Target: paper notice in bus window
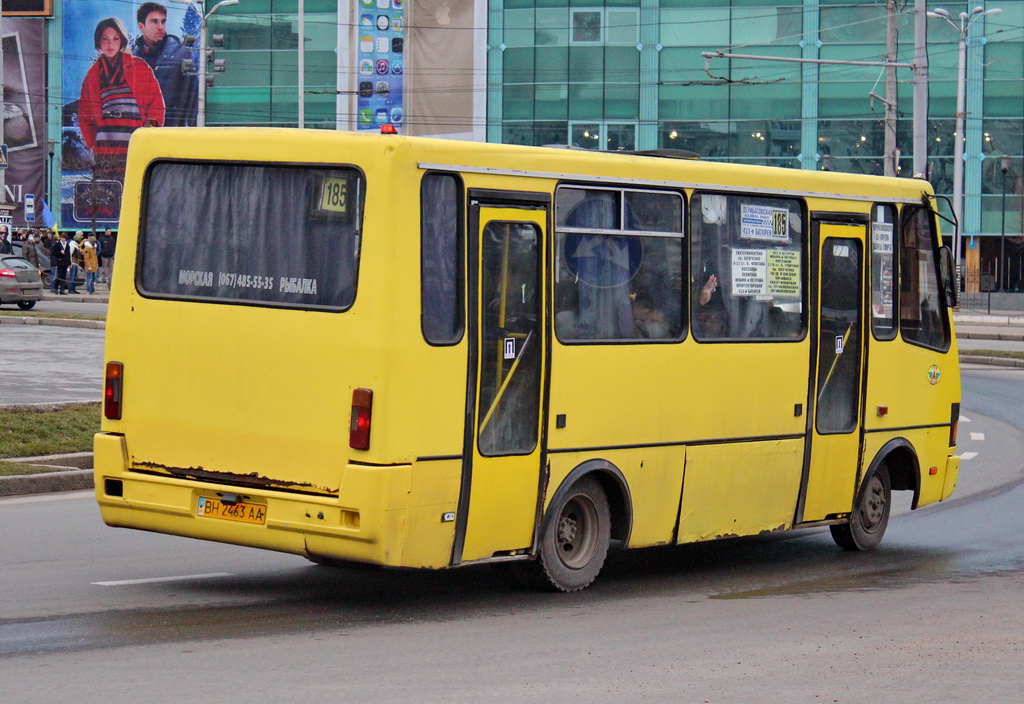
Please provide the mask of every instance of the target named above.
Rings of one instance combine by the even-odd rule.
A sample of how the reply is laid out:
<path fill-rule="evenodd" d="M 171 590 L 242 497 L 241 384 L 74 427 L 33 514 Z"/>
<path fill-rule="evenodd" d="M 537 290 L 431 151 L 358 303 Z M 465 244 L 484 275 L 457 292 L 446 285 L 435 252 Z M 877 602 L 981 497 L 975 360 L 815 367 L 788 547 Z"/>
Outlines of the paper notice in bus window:
<path fill-rule="evenodd" d="M 789 240 L 789 209 L 744 203 L 741 206 L 741 237 L 748 239 L 770 240 L 782 242 Z"/>
<path fill-rule="evenodd" d="M 800 251 L 777 250 L 767 250 L 767 271 L 768 293 L 780 298 L 799 298 L 801 294 L 800 285 L 801 278 L 800 273 Z"/>
<path fill-rule="evenodd" d="M 755 249 L 733 249 L 731 261 L 732 296 L 758 296 L 767 293 L 767 251 Z"/>
<path fill-rule="evenodd" d="M 883 254 L 891 254 L 893 251 L 893 234 L 894 228 L 892 223 L 876 222 L 872 222 L 872 246 L 873 252 Z"/>

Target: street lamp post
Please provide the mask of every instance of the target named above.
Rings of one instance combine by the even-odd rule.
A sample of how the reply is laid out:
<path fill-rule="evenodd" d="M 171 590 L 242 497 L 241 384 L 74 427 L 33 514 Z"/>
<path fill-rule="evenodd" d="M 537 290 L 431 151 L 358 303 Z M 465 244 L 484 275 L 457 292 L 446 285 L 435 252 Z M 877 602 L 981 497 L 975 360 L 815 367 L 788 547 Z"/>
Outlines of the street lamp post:
<path fill-rule="evenodd" d="M 1006 279 L 1008 275 L 1008 268 L 1005 261 L 1006 207 L 1006 180 L 1009 167 L 1009 160 L 1007 156 L 1001 157 L 1002 187 L 1001 226 L 999 269 L 998 281 L 999 283 L 998 290 L 1006 292 Z"/>
<path fill-rule="evenodd" d="M 966 89 L 967 38 L 971 26 L 979 17 L 1001 13 L 1001 9 L 995 8 L 986 10 L 983 6 L 977 6 L 969 12 L 961 12 L 956 21 L 947 10 L 940 8 L 927 12 L 928 17 L 942 18 L 955 29 L 959 35 L 956 117 L 954 141 L 953 208 L 957 226 L 954 232 L 953 246 L 955 266 L 959 283 L 961 264 L 961 235 L 963 227 L 963 214 L 964 132 Z"/>
<path fill-rule="evenodd" d="M 206 92 L 207 87 L 206 78 L 208 60 L 207 35 L 207 26 L 209 18 L 222 7 L 238 4 L 240 0 L 223 0 L 219 2 L 207 13 L 203 13 L 204 6 L 194 0 L 171 0 L 174 2 L 194 7 L 201 18 L 200 45 L 200 59 L 198 68 L 197 126 L 205 127 L 205 114 Z"/>

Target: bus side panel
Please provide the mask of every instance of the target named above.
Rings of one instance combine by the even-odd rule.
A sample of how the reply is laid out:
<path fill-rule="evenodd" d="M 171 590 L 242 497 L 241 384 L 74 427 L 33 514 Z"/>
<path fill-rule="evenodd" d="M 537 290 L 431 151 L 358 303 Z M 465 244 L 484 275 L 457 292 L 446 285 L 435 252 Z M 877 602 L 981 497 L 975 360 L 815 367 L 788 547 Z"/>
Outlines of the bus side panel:
<path fill-rule="evenodd" d="M 622 449 L 602 451 L 598 454 L 581 452 L 549 455 L 550 472 L 547 502 L 572 470 L 587 460 L 602 459 L 614 465 L 622 474 L 626 481 L 632 506 L 632 522 L 628 548 L 671 544 L 676 522 L 685 456 L 685 447 L 670 447 Z"/>
<path fill-rule="evenodd" d="M 801 477 L 804 449 L 804 439 L 784 440 L 689 447 L 687 453 L 679 526 L 679 543 L 756 534 L 792 528 Z"/>
<path fill-rule="evenodd" d="M 414 463 L 412 470 L 412 480 L 408 510 L 408 528 L 402 562 L 404 567 L 440 567 L 449 565 L 451 561 L 455 527 L 454 516 L 457 509 L 461 481 L 462 459 L 456 460 L 421 462 Z"/>

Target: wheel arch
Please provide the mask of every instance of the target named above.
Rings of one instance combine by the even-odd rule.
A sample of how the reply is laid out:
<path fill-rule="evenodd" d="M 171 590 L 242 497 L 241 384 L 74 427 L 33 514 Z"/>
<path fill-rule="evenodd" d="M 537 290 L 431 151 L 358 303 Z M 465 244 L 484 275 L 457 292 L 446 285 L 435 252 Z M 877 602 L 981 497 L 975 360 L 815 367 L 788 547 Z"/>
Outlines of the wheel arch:
<path fill-rule="evenodd" d="M 913 446 L 907 439 L 901 437 L 892 439 L 883 445 L 875 455 L 863 477 L 867 477 L 883 463 L 885 463 L 889 473 L 892 491 L 913 491 L 912 509 L 917 509 L 921 483 L 920 466 L 917 454 Z"/>
<path fill-rule="evenodd" d="M 576 466 L 566 477 L 552 495 L 548 506 L 556 505 L 559 499 L 570 490 L 575 483 L 586 476 L 590 476 L 599 482 L 608 500 L 611 517 L 611 539 L 619 541 L 624 545 L 628 543 L 632 525 L 632 501 L 627 481 L 621 471 L 612 463 L 603 459 L 590 459 Z M 545 512 L 538 535 L 543 535 L 552 517 L 550 510 Z"/>

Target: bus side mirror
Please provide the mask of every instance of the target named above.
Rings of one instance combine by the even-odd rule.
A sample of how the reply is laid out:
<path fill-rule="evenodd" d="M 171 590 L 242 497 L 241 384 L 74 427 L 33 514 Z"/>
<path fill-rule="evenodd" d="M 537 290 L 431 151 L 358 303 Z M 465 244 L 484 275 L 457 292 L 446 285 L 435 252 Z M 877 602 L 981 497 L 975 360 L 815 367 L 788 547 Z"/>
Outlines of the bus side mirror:
<path fill-rule="evenodd" d="M 959 300 L 959 290 L 954 269 L 954 264 L 951 249 L 946 246 L 939 247 L 939 266 L 940 282 L 945 303 L 947 307 L 952 308 L 957 307 Z"/>

